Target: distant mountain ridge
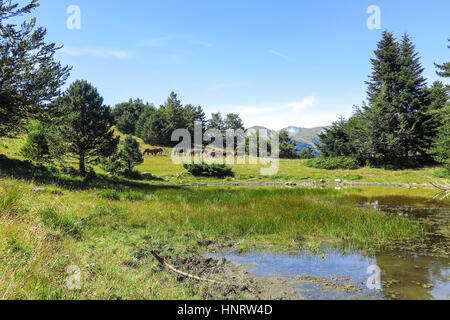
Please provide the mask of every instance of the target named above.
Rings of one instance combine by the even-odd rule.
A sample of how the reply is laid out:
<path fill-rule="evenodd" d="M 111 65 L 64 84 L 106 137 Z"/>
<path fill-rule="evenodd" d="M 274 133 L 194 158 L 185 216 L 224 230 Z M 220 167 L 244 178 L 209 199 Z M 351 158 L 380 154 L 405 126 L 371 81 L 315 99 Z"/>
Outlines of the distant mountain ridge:
<path fill-rule="evenodd" d="M 316 144 L 320 141 L 318 136 L 326 127 L 304 128 L 292 126 L 288 127 L 280 130 L 278 132 L 282 130 L 287 130 L 291 138 L 296 144 L 296 148 L 299 153 L 304 149 L 311 147 L 317 152 Z M 269 129 L 265 127 L 259 126 L 255 126 L 247 129 L 262 130 L 266 130 L 269 135 L 272 132 L 276 132 L 276 130 Z"/>

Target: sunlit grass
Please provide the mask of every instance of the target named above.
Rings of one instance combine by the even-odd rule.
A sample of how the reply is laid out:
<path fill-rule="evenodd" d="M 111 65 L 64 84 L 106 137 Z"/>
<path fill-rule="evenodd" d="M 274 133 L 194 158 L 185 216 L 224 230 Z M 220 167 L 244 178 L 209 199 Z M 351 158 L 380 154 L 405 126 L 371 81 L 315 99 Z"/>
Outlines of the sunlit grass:
<path fill-rule="evenodd" d="M 201 298 L 199 287 L 207 285 L 192 281 L 178 282 L 176 276 L 160 269 L 151 258 L 136 261 L 135 251 L 140 248 L 151 248 L 165 251 L 171 254 L 188 250 L 201 251 L 197 240 L 208 239 L 219 242 L 225 238 L 244 247 L 250 243 L 268 244 L 279 247 L 300 246 L 306 242 L 322 241 L 345 242 L 364 247 L 396 241 L 401 241 L 423 235 L 422 227 L 417 223 L 407 219 L 369 210 L 363 210 L 339 204 L 335 201 L 345 195 L 333 189 L 241 188 L 171 189 L 135 190 L 126 188 L 81 190 L 72 191 L 52 185 L 45 186 L 45 190 L 37 191 L 34 183 L 2 179 L 0 186 L 0 266 L 0 299 L 176 299 Z M 80 266 L 83 277 L 81 290 L 71 291 L 65 288 L 66 270 L 71 265 Z M 10 197 L 16 191 L 18 196 Z"/>
<path fill-rule="evenodd" d="M 322 179 L 332 181 L 339 179 L 348 181 L 365 182 L 394 183 L 428 183 L 430 178 L 439 167 L 430 167 L 418 169 L 394 170 L 387 170 L 383 169 L 366 167 L 355 170 L 325 170 L 306 167 L 306 160 L 294 160 L 280 159 L 279 170 L 277 174 L 272 176 L 260 176 L 262 164 L 252 165 L 247 163 L 243 165 L 238 164 L 232 165 L 235 178 L 231 179 L 198 178 L 189 176 L 176 177 L 180 172 L 186 172 L 182 165 L 172 163 L 170 148 L 163 148 L 164 152 L 162 156 L 144 156 L 144 163 L 135 168 L 141 172 L 149 172 L 156 176 L 164 178 L 172 183 L 222 182 L 227 181 L 251 181 L 255 182 L 274 181 L 285 181 L 294 180 L 299 181 L 318 180 Z M 16 139 L 6 138 L 2 138 L 0 142 L 0 153 L 12 158 L 22 159 L 19 150 L 24 142 L 24 137 L 20 137 Z M 141 151 L 155 146 L 146 145 L 142 139 L 137 138 L 141 146 Z M 116 131 L 123 141 L 126 136 Z M 96 171 L 102 173 L 106 173 L 97 166 Z M 77 165 L 74 161 L 72 164 L 76 167 Z"/>

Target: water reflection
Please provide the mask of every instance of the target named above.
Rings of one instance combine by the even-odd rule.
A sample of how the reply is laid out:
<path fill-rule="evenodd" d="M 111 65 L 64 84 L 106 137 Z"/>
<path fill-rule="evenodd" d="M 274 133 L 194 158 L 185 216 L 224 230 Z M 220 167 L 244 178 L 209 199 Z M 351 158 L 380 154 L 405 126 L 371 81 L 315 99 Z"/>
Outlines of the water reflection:
<path fill-rule="evenodd" d="M 322 254 L 311 254 L 303 253 L 294 255 L 258 253 L 252 253 L 241 255 L 234 253 L 226 253 L 209 255 L 218 258 L 225 258 L 236 264 L 250 264 L 248 271 L 255 276 L 262 277 L 277 275 L 289 277 L 291 284 L 297 288 L 301 296 L 310 299 L 378 299 L 382 298 L 397 299 L 450 299 L 450 274 L 449 239 L 450 204 L 424 198 L 398 195 L 394 196 L 379 195 L 373 196 L 362 196 L 349 193 L 343 201 L 350 204 L 367 207 L 382 211 L 432 223 L 435 235 L 417 245 L 415 252 L 399 249 L 387 249 L 368 255 L 356 250 L 348 250 L 348 248 L 323 248 Z M 369 290 L 366 285 L 369 275 L 365 273 L 370 265 L 378 265 L 381 269 L 382 290 Z"/>

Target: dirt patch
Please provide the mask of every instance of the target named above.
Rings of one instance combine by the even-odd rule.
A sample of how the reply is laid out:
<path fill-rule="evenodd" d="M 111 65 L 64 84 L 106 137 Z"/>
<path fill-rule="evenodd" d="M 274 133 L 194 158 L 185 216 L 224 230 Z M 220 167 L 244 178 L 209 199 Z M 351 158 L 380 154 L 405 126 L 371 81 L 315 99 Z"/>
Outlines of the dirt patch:
<path fill-rule="evenodd" d="M 174 253 L 172 254 L 159 254 L 162 259 L 178 270 L 198 277 L 214 281 L 219 283 L 212 283 L 207 281 L 193 280 L 172 271 L 160 265 L 161 269 L 159 271 L 169 272 L 173 274 L 181 284 L 187 281 L 193 282 L 197 282 L 199 291 L 204 299 L 213 300 L 219 299 L 232 300 L 298 300 L 302 299 L 297 290 L 289 284 L 288 280 L 281 277 L 265 278 L 258 278 L 254 277 L 244 270 L 249 266 L 237 266 L 233 264 L 225 259 L 216 259 L 203 257 L 197 252 Z M 134 251 L 135 260 L 139 261 L 143 259 L 152 259 L 150 249 L 145 248 L 141 248 Z"/>
<path fill-rule="evenodd" d="M 205 183 L 191 184 L 169 185 L 168 186 L 188 188 L 196 188 L 219 187 L 271 187 L 290 187 L 288 188 L 297 187 L 315 187 L 319 186 L 328 187 L 385 187 L 402 188 L 411 189 L 415 188 L 432 189 L 436 188 L 429 183 L 389 183 L 367 182 L 355 182 L 345 181 L 337 183 L 338 182 L 321 182 L 312 181 L 310 182 L 247 182 L 225 183 Z"/>

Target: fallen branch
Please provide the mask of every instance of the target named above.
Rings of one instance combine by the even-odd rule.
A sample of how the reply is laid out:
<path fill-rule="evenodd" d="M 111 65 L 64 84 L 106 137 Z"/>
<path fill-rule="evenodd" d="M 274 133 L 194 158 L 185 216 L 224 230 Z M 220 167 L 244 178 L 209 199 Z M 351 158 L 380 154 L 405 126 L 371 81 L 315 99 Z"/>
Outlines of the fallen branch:
<path fill-rule="evenodd" d="M 156 251 L 151 251 L 151 253 L 156 260 L 163 266 L 167 267 L 170 270 L 176 273 L 185 277 L 191 278 L 196 280 L 201 281 L 209 282 L 219 284 L 223 284 L 225 283 L 214 280 L 204 278 L 200 277 L 187 273 L 181 271 L 177 269 L 168 263 L 155 252 Z"/>
<path fill-rule="evenodd" d="M 437 189 L 441 190 L 440 192 L 433 197 L 433 199 L 437 199 L 441 197 L 442 196 L 441 200 L 442 199 L 443 200 L 450 196 L 450 185 L 446 180 L 440 179 L 439 180 L 428 177 L 432 182 L 430 182 L 431 185 Z"/>

